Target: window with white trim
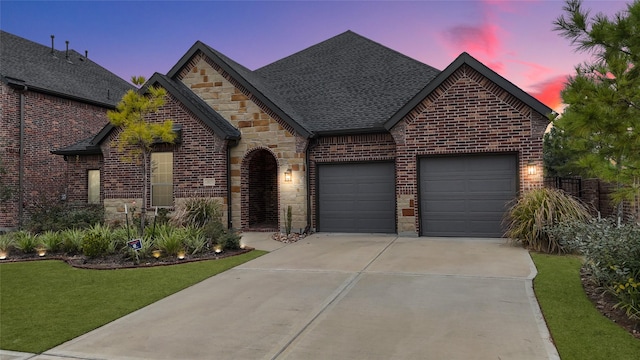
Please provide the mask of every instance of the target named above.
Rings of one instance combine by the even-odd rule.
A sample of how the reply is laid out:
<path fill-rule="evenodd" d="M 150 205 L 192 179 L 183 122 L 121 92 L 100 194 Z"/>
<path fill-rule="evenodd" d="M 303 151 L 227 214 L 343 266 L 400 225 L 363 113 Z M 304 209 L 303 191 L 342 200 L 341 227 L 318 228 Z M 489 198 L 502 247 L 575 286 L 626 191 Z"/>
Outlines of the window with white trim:
<path fill-rule="evenodd" d="M 173 206 L 173 152 L 156 152 L 151 154 L 151 206 L 166 207 Z"/>

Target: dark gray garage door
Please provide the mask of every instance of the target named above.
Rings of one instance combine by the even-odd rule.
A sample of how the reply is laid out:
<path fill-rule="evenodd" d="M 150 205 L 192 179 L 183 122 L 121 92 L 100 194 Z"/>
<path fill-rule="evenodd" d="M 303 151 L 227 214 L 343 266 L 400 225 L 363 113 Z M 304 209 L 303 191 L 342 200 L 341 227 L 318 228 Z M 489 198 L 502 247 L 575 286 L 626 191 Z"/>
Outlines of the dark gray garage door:
<path fill-rule="evenodd" d="M 420 193 L 421 235 L 436 236 L 502 237 L 501 222 L 506 209 L 505 204 L 514 198 L 517 192 L 517 166 L 516 155 L 506 154 L 502 155 L 475 155 L 448 157 L 420 158 Z"/>
<path fill-rule="evenodd" d="M 377 163 L 335 164 L 322 164 L 318 166 L 318 230 L 326 232 L 362 232 L 391 233 L 395 232 L 395 168 L 394 163 Z"/>

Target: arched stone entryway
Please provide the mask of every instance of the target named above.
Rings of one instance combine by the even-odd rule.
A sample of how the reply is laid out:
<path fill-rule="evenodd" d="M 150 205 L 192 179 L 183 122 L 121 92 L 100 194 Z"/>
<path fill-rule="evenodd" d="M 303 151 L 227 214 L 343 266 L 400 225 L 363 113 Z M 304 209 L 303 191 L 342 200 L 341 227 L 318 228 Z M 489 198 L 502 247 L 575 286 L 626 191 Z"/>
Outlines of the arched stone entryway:
<path fill-rule="evenodd" d="M 278 165 L 276 159 L 272 153 L 265 149 L 257 149 L 248 154 L 245 158 L 242 165 L 242 207 L 241 212 L 242 216 L 242 228 L 256 230 L 278 230 Z"/>

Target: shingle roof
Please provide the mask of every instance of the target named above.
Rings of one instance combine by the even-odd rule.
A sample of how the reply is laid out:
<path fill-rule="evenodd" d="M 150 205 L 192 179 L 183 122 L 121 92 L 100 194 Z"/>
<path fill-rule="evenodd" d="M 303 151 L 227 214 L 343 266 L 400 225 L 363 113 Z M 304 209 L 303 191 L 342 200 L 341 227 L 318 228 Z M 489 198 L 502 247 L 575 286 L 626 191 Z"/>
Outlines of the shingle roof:
<path fill-rule="evenodd" d="M 76 143 L 61 149 L 51 151 L 52 154 L 61 155 L 83 155 L 102 154 L 100 147 L 91 143 L 93 136 L 86 139 L 84 139 Z"/>
<path fill-rule="evenodd" d="M 300 114 L 309 128 L 318 134 L 384 131 L 384 123 L 439 74 L 438 70 L 361 36 L 350 30 L 339 35 L 254 71 L 270 85 L 272 90 Z"/>
<path fill-rule="evenodd" d="M 51 48 L 0 30 L 0 77 L 3 81 L 23 84 L 36 91 L 46 92 L 60 96 L 107 107 L 114 107 L 128 89 L 133 89 L 132 85 L 75 51 L 69 50 L 69 58 L 66 57 L 66 51 L 55 50 L 51 54 Z"/>
<path fill-rule="evenodd" d="M 149 86 L 159 85 L 165 89 L 199 118 L 214 132 L 226 140 L 238 140 L 241 135 L 239 130 L 234 127 L 201 99 L 191 91 L 183 84 L 159 73 L 155 73 L 138 92 L 144 93 Z M 115 128 L 111 123 L 107 123 L 94 137 L 83 140 L 77 143 L 62 149 L 52 151 L 53 154 L 64 155 L 90 154 L 101 153 L 100 145 Z"/>

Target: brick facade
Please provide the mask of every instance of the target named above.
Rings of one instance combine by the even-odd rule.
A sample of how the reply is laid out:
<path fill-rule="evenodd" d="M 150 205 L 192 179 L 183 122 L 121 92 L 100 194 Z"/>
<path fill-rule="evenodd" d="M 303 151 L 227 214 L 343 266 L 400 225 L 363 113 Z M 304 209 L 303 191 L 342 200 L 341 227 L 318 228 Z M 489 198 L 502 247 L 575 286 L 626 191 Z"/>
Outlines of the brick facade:
<path fill-rule="evenodd" d="M 317 208 L 316 188 L 317 182 L 317 165 L 324 163 L 360 162 L 367 161 L 382 161 L 395 159 L 396 153 L 396 146 L 393 137 L 387 133 L 380 133 L 378 134 L 348 135 L 344 136 L 335 136 L 319 138 L 310 145 L 309 158 L 310 156 L 310 165 L 309 174 L 311 186 L 310 190 L 311 200 L 311 217 L 312 221 L 311 226 L 313 229 L 317 229 L 317 218 L 316 214 Z"/>
<path fill-rule="evenodd" d="M 542 136 L 548 123 L 546 119 L 467 65 L 460 68 L 429 95 L 400 122 L 391 131 L 397 144 L 396 172 L 397 182 L 396 186 L 399 233 L 419 234 L 418 196 L 417 187 L 418 180 L 417 165 L 419 157 L 448 154 L 495 153 L 517 153 L 519 164 L 519 191 L 542 186 Z M 539 170 L 536 175 L 528 175 L 527 170 L 528 163 L 534 163 Z"/>
<path fill-rule="evenodd" d="M 181 125 L 181 140 L 173 144 L 157 144 L 152 151 L 165 152 L 173 152 L 173 190 L 174 204 L 182 202 L 189 198 L 211 197 L 217 199 L 225 208 L 227 200 L 226 151 L 227 142 L 216 135 L 213 131 L 172 96 L 168 96 L 165 105 L 148 118 L 148 122 L 162 122 L 167 119 L 173 120 L 174 125 Z M 115 129 L 101 145 L 104 161 L 101 173 L 102 195 L 105 205 L 105 212 L 108 220 L 116 220 L 123 217 L 124 203 L 130 204 L 135 200 L 139 209 L 143 191 L 140 166 L 127 160 L 125 154 L 119 151 L 116 140 L 119 132 Z M 147 204 L 151 204 L 150 191 L 147 195 Z M 226 212 L 223 219 L 226 223 Z M 147 210 L 153 210 L 150 206 Z"/>
<path fill-rule="evenodd" d="M 67 196 L 67 164 L 61 156 L 51 154 L 50 151 L 71 145 L 98 132 L 107 121 L 105 108 L 85 103 L 27 90 L 22 93 L 24 97 L 24 156 L 23 205 L 25 220 L 29 217 L 29 209 L 36 203 L 42 201 L 59 201 L 65 194 L 70 200 L 77 198 Z M 21 92 L 4 84 L 0 84 L 0 113 L 0 157 L 5 168 L 8 181 L 16 190 L 18 186 L 20 135 L 20 100 Z M 19 225 L 19 214 L 18 193 L 0 207 L 0 229 L 14 228 Z"/>
<path fill-rule="evenodd" d="M 467 155 L 480 153 L 515 154 L 518 162 L 518 188 L 519 192 L 542 186 L 542 137 L 549 121 L 539 112 L 546 108 L 524 94 L 515 95 L 512 86 L 505 86 L 497 75 L 472 61 L 447 68 L 446 74 L 423 99 L 415 99 L 413 109 L 401 109 L 403 115 L 387 133 L 382 127 L 377 132 L 345 135 L 304 137 L 264 102 L 264 98 L 251 93 L 245 86 L 252 86 L 235 78 L 222 67 L 199 49 L 181 60 L 179 68 L 171 73 L 172 80 L 181 82 L 225 120 L 240 132 L 240 140 L 224 140 L 177 99 L 170 96 L 165 104 L 150 121 L 169 119 L 182 126 L 181 142 L 173 145 L 156 145 L 156 151 L 173 151 L 174 157 L 173 192 L 175 205 L 191 197 L 214 197 L 222 202 L 225 216 L 230 213 L 229 225 L 234 228 L 248 230 L 275 230 L 284 228 L 286 208 L 292 206 L 293 229 L 317 228 L 317 168 L 321 164 L 390 161 L 395 163 L 396 232 L 403 235 L 420 235 L 420 221 L 417 167 L 421 157 L 447 155 Z M 104 160 L 88 159 L 76 160 L 77 168 L 70 171 L 75 181 L 74 189 L 84 189 L 72 198 L 86 197 L 87 169 L 98 166 L 102 171 L 102 185 L 101 194 L 108 218 L 122 218 L 125 203 L 141 202 L 141 184 L 137 165 L 124 162 L 114 141 L 118 133 L 115 129 L 101 145 Z M 537 166 L 538 174 L 529 175 L 526 168 L 532 164 Z M 285 174 L 290 169 L 292 181 L 285 181 Z"/>

